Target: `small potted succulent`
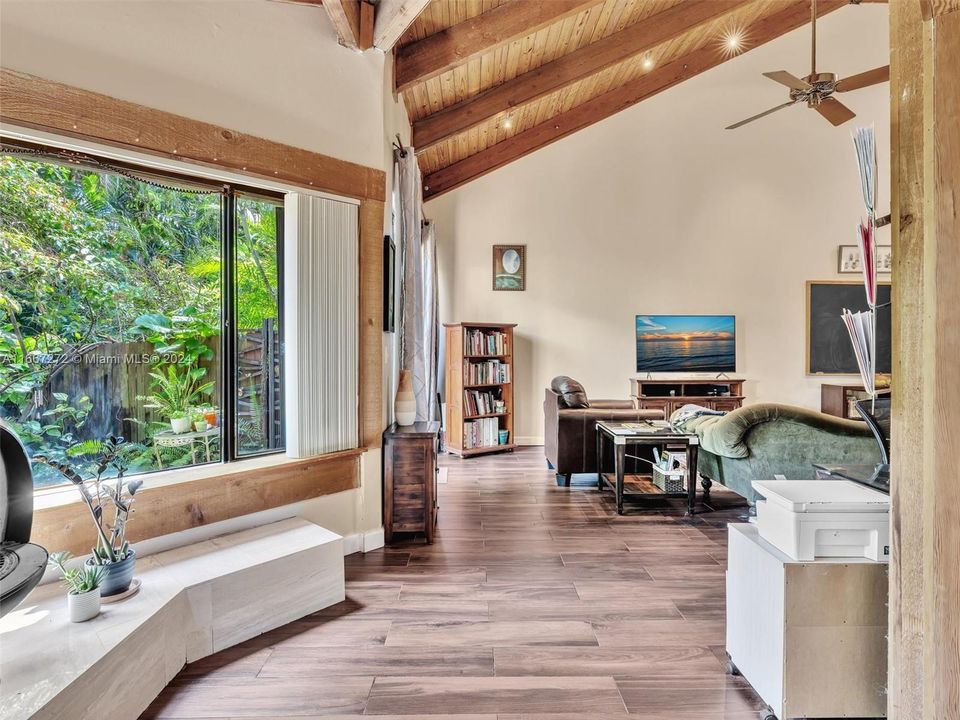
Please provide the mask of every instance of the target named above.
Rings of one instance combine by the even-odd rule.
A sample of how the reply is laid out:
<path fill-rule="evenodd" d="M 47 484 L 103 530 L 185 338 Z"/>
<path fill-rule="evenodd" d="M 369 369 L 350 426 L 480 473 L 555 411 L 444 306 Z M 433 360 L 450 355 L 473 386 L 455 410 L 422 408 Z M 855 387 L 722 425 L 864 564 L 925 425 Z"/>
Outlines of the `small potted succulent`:
<path fill-rule="evenodd" d="M 191 415 L 193 429 L 197 432 L 205 432 L 208 428 L 208 424 L 204 412 L 200 409 L 194 409 Z"/>
<path fill-rule="evenodd" d="M 48 561 L 49 566 L 58 570 L 62 575 L 62 580 L 67 589 L 67 596 L 70 622 L 82 622 L 92 619 L 99 614 L 101 606 L 101 585 L 106 573 L 105 567 L 101 565 L 85 565 L 79 568 L 67 568 L 66 564 L 71 558 L 70 552 L 57 552 L 50 555 Z"/>
<path fill-rule="evenodd" d="M 86 562 L 88 567 L 102 567 L 104 574 L 99 588 L 104 597 L 126 592 L 132 582 L 136 555 L 134 549 L 126 540 L 127 523 L 133 508 L 134 496 L 143 483 L 141 479 L 126 481 L 123 476 L 128 468 L 129 450 L 142 447 L 135 444 L 126 444 L 124 438 L 112 436 L 104 441 L 86 441 L 67 450 L 69 456 L 96 454 L 95 477 L 86 479 L 71 466 L 41 455 L 34 456 L 34 462 L 43 463 L 55 469 L 77 488 L 91 515 L 97 535 L 97 542 Z M 104 510 L 113 507 L 113 522 L 109 523 Z M 103 477 L 109 469 L 114 477 Z"/>

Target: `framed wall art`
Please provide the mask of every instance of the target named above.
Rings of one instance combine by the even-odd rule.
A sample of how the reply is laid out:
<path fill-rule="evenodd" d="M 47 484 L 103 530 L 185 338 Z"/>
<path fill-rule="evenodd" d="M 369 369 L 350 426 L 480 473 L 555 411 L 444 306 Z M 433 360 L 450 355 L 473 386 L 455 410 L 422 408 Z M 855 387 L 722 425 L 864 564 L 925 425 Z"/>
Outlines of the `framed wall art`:
<path fill-rule="evenodd" d="M 526 263 L 526 245 L 493 245 L 492 287 L 493 291 L 525 291 Z"/>

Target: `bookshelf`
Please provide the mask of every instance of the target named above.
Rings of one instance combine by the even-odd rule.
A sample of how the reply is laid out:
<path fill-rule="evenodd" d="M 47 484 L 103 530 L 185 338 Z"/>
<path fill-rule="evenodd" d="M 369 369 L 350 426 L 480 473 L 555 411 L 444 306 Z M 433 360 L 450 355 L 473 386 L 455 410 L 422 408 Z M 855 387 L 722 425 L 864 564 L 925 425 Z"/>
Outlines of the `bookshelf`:
<path fill-rule="evenodd" d="M 445 380 L 446 384 L 446 410 L 445 445 L 450 452 L 466 457 L 514 449 L 514 368 L 513 357 L 515 324 L 479 323 L 445 323 L 446 342 Z M 508 431 L 507 443 L 499 444 L 499 431 Z"/>

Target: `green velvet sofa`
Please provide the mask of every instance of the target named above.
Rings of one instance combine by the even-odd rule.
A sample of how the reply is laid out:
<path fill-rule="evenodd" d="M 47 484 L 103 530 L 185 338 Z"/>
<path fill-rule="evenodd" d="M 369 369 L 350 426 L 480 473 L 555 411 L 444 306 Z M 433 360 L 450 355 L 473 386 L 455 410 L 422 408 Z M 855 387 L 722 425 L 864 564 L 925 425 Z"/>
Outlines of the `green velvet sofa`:
<path fill-rule="evenodd" d="M 865 423 L 836 417 L 798 407 L 778 404 L 757 404 L 743 407 L 724 415 L 702 415 L 678 423 L 683 430 L 696 433 L 700 440 L 698 471 L 705 478 L 719 483 L 754 503 L 759 496 L 752 490 L 752 480 L 773 479 L 776 474 L 797 480 L 816 479 L 813 463 L 836 464 L 873 464 L 881 462 L 880 447 Z"/>

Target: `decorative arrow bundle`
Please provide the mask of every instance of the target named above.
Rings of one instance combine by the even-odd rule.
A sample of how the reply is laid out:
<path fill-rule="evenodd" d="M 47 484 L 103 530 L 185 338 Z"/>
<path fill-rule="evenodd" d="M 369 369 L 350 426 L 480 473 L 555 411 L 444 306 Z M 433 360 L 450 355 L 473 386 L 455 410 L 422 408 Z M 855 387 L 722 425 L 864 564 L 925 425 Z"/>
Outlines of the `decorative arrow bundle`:
<path fill-rule="evenodd" d="M 866 298 L 869 311 L 853 313 L 845 309 L 843 313 L 843 320 L 850 336 L 865 389 L 875 399 L 877 300 L 877 276 L 875 242 L 877 186 L 877 159 L 874 127 L 858 128 L 853 135 L 853 139 L 857 155 L 861 186 L 867 217 L 859 223 L 857 229 L 857 243 L 860 251 Z"/>

